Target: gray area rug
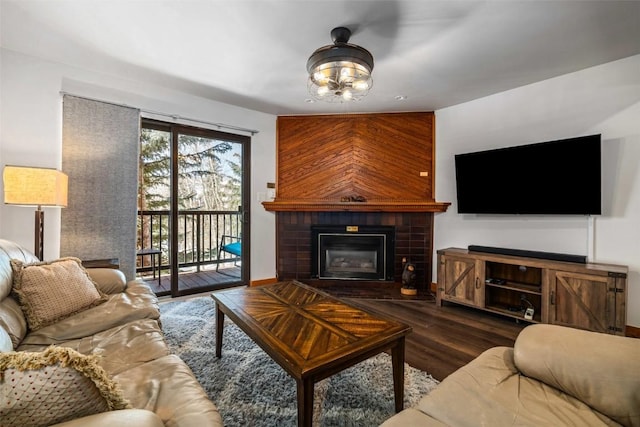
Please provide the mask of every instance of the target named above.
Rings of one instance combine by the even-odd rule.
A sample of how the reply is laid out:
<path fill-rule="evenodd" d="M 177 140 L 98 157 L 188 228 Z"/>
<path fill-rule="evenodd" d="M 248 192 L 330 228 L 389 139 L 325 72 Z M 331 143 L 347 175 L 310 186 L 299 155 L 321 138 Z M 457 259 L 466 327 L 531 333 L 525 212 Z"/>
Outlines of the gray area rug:
<path fill-rule="evenodd" d="M 297 426 L 296 382 L 229 319 L 225 320 L 222 356 L 219 360 L 215 356 L 215 304 L 209 296 L 187 300 L 165 302 L 160 305 L 162 326 L 171 351 L 181 357 L 190 367 L 212 401 L 217 405 L 226 427 L 244 426 L 261 427 Z M 376 426 L 394 414 L 394 406 L 391 356 L 382 353 L 316 384 L 314 396 L 314 426 Z M 437 386 L 438 382 L 425 372 L 413 368 L 405 364 L 405 407 L 414 406 L 421 397 Z"/>

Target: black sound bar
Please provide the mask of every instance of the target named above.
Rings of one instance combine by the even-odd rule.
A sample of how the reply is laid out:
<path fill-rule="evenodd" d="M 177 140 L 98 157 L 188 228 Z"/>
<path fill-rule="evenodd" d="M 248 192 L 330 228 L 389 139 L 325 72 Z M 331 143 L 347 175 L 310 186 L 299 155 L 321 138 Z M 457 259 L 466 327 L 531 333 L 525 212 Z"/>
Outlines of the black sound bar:
<path fill-rule="evenodd" d="M 469 251 L 489 253 L 525 257 L 533 258 L 578 263 L 587 263 L 587 257 L 582 255 L 578 255 L 557 253 L 537 251 L 524 250 L 504 248 L 473 245 L 469 245 L 468 248 Z"/>

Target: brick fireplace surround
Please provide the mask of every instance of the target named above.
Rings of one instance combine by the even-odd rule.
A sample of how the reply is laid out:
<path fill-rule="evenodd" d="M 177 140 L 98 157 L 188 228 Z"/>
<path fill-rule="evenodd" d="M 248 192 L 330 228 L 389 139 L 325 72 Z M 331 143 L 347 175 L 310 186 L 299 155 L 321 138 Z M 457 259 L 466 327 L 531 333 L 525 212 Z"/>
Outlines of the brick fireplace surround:
<path fill-rule="evenodd" d="M 402 213 L 382 212 L 277 212 L 276 240 L 278 280 L 294 279 L 320 286 L 334 286 L 342 284 L 350 287 L 380 285 L 389 285 L 389 282 L 343 281 L 337 280 L 311 280 L 311 225 L 377 225 L 394 226 L 396 231 L 396 241 L 394 265 L 394 284 L 401 284 L 402 258 L 406 257 L 416 265 L 418 290 L 428 290 L 431 282 L 431 264 L 433 221 L 433 212 L 406 212 Z"/>

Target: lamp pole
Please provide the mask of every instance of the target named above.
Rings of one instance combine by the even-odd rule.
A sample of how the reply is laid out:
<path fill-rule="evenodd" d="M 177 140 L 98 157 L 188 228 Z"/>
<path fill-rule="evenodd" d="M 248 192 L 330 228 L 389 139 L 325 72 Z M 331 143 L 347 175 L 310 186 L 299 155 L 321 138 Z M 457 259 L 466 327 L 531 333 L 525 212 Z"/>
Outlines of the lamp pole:
<path fill-rule="evenodd" d="M 34 252 L 37 257 L 42 261 L 44 261 L 44 251 L 43 247 L 44 235 L 44 212 L 41 208 L 41 205 L 38 205 L 37 209 L 35 212 L 35 248 Z"/>

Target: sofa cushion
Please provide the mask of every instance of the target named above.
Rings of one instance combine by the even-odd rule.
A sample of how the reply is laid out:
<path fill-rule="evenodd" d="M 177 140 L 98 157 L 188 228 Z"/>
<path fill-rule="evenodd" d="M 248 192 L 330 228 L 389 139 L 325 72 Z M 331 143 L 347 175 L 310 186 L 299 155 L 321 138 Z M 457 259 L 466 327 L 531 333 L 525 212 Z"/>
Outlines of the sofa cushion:
<path fill-rule="evenodd" d="M 581 401 L 537 380 L 519 374 L 513 362 L 513 349 L 508 347 L 495 347 L 486 351 L 469 363 L 448 376 L 432 391 L 420 400 L 415 408 L 447 425 L 475 427 L 479 425 L 494 426 L 606 426 L 617 425 L 614 421 L 599 413 Z"/>
<path fill-rule="evenodd" d="M 0 354 L 0 370 L 2 374 L 1 382 L 0 417 L 3 427 L 16 426 L 44 426 L 110 410 L 130 408 L 129 404 L 124 398 L 118 385 L 108 377 L 106 373 L 98 364 L 95 356 L 84 356 L 70 349 L 58 347 L 51 347 L 42 352 L 13 352 Z"/>
<path fill-rule="evenodd" d="M 24 345 L 43 345 L 58 344 L 63 345 L 66 341 L 84 338 L 129 322 L 142 319 L 150 319 L 159 320 L 160 314 L 156 297 L 147 285 L 127 287 L 127 292 L 110 295 L 106 302 L 59 321 L 53 324 L 28 333 L 22 341 L 19 350 Z"/>
<path fill-rule="evenodd" d="M 383 422 L 379 427 L 406 427 L 410 426 L 431 427 L 447 427 L 447 425 L 433 418 L 429 415 L 415 408 L 407 408 L 388 419 Z"/>
<path fill-rule="evenodd" d="M 13 289 L 25 314 L 29 327 L 33 330 L 52 324 L 60 320 L 99 304 L 106 300 L 106 295 L 100 292 L 95 284 L 90 278 L 78 258 L 68 257 L 49 262 L 41 263 L 26 264 L 19 260 L 11 260 L 14 277 Z"/>
<path fill-rule="evenodd" d="M 10 294 L 13 286 L 13 274 L 10 262 L 11 259 L 18 259 L 27 263 L 39 262 L 38 258 L 30 252 L 14 242 L 0 238 L 0 301 Z"/>
<path fill-rule="evenodd" d="M 574 397 L 622 424 L 640 426 L 640 340 L 618 336 L 553 325 L 538 324 L 529 326 L 520 333 L 514 345 L 514 358 L 516 366 L 523 374 L 541 381 Z"/>
<path fill-rule="evenodd" d="M 223 426 L 221 417 L 215 405 L 208 397 L 188 366 L 177 355 L 167 355 L 123 372 L 113 377 L 122 387 L 125 396 L 134 407 L 152 411 L 159 415 L 166 426 L 178 426 L 219 427 Z"/>
<path fill-rule="evenodd" d="M 0 302 L 0 327 L 4 328 L 11 338 L 14 348 L 17 348 L 18 346 L 24 338 L 27 332 L 27 325 L 24 313 L 13 297 L 7 297 Z"/>
<path fill-rule="evenodd" d="M 112 376 L 143 363 L 150 361 L 169 354 L 169 350 L 157 320 L 149 319 L 142 319 L 125 323 L 87 337 L 61 342 L 60 345 L 77 351 L 86 355 L 99 355 L 99 363 L 108 374 Z M 21 351 L 41 351 L 48 346 L 23 344 L 16 350 Z"/>
<path fill-rule="evenodd" d="M 93 415 L 57 424 L 49 427 L 117 427 L 122 426 L 133 427 L 137 426 L 152 427 L 166 427 L 161 419 L 154 413 L 150 411 L 139 409 L 126 409 L 124 410 L 112 411 Z"/>
<path fill-rule="evenodd" d="M 126 287 L 126 279 L 124 274 L 121 270 L 110 268 L 87 268 L 86 271 L 97 286 L 100 291 L 106 294 L 113 294 L 124 291 Z"/>
<path fill-rule="evenodd" d="M 12 343 L 11 338 L 4 328 L 0 327 L 0 353 L 9 352 L 14 350 L 13 344 Z"/>

